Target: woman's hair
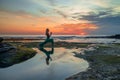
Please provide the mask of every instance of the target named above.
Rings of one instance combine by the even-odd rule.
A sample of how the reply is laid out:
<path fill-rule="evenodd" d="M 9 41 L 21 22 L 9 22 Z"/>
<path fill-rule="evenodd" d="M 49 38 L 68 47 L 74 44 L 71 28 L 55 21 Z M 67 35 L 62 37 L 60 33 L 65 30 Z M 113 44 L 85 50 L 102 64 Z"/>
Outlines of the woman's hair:
<path fill-rule="evenodd" d="M 49 29 L 47 27 L 46 32 L 49 32 Z"/>

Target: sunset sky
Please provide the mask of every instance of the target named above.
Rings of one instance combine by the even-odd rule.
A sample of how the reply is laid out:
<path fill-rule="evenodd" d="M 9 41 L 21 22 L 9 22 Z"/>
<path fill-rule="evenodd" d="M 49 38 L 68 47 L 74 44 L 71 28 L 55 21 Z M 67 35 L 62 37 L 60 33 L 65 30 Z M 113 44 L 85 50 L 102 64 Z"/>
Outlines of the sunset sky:
<path fill-rule="evenodd" d="M 12 34 L 16 35 L 20 34 L 38 34 L 44 34 L 45 29 L 48 28 L 56 35 L 81 35 L 103 35 L 120 34 L 120 0 L 0 0 L 0 35 L 8 34 Z"/>

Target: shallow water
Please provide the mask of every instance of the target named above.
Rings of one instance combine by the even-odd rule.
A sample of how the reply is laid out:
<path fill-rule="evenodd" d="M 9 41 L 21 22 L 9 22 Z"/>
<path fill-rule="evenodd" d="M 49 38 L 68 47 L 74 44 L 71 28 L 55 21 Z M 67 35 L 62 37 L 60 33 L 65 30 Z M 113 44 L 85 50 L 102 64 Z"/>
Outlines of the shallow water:
<path fill-rule="evenodd" d="M 84 60 L 73 56 L 75 55 L 71 52 L 80 52 L 80 49 L 71 49 L 59 48 L 55 48 L 54 54 L 51 55 L 51 56 L 53 60 L 51 62 L 50 60 L 50 65 L 46 65 L 45 59 L 46 57 L 44 53 L 40 51 L 36 48 L 34 48 L 38 53 L 37 55 L 30 59 L 24 62 L 17 64 L 14 65 L 10 67 L 6 68 L 1 68 L 0 71 L 0 80 L 63 80 L 68 77 L 79 72 L 85 71 L 88 67 L 88 65 L 87 61 Z"/>

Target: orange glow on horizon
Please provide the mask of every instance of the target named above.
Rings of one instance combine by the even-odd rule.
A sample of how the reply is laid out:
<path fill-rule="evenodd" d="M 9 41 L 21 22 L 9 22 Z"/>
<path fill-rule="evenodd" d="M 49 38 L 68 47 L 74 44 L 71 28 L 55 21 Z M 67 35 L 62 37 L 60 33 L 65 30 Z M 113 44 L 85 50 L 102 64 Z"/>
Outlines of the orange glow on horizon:
<path fill-rule="evenodd" d="M 22 27 L 18 26 L 18 27 L 13 26 L 10 28 L 8 28 L 4 27 L 0 29 L 1 32 L 4 31 L 4 33 L 9 34 L 9 33 L 12 34 L 37 34 L 35 35 L 40 34 L 44 34 L 45 33 L 45 29 L 48 28 L 49 28 L 51 32 L 53 32 L 54 35 L 85 35 L 90 34 L 86 31 L 90 30 L 88 31 L 93 31 L 97 29 L 98 27 L 96 25 L 88 23 L 79 23 L 77 24 L 62 24 L 57 26 L 49 27 L 31 27 L 33 26 L 28 27 L 26 26 Z"/>
<path fill-rule="evenodd" d="M 26 34 L 31 34 L 35 35 L 39 34 L 37 35 L 43 34 L 45 33 L 45 29 L 48 28 L 49 28 L 51 32 L 52 31 L 54 35 L 83 35 L 90 34 L 86 31 L 93 31 L 99 28 L 94 24 L 90 23 L 82 23 L 75 21 L 68 20 L 60 17 L 51 16 L 47 17 L 34 17 L 23 14 L 19 15 L 4 13 L 2 13 L 0 14 L 6 18 L 3 19 L 2 17 L 0 20 L 0 34 L 23 34 L 21 35 Z"/>

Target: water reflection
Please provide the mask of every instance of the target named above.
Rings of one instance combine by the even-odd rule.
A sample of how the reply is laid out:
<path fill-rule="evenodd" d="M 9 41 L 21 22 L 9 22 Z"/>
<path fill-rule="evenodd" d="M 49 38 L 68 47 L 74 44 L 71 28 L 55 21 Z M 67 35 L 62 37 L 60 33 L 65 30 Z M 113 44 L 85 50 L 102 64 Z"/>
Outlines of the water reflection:
<path fill-rule="evenodd" d="M 50 62 L 49 66 L 47 66 L 45 61 L 46 55 L 41 51 L 37 48 L 32 48 L 37 51 L 37 54 L 32 58 L 26 61 L 12 66 L 7 68 L 4 68 L 0 69 L 0 80 L 66 80 L 64 79 L 70 76 L 86 70 L 87 69 L 89 65 L 87 61 L 86 61 L 81 58 L 75 57 L 73 53 L 74 52 L 78 52 L 78 53 L 82 50 L 80 49 L 68 49 L 61 47 L 57 48 L 54 48 L 54 52 L 53 54 L 55 55 L 49 55 L 52 57 L 52 61 Z M 50 50 L 52 48 L 45 48 L 46 50 Z"/>
<path fill-rule="evenodd" d="M 52 47 L 53 48 L 49 51 L 43 48 L 40 48 L 41 51 L 44 52 L 47 57 L 46 58 L 46 64 L 49 65 L 49 61 L 51 60 L 52 62 L 52 59 L 50 55 L 54 53 L 54 48 Z"/>

